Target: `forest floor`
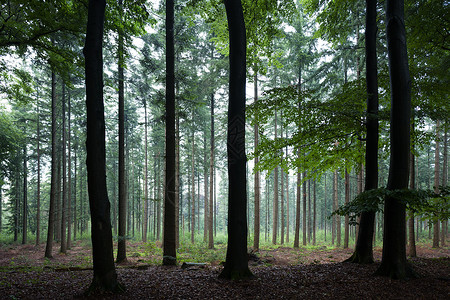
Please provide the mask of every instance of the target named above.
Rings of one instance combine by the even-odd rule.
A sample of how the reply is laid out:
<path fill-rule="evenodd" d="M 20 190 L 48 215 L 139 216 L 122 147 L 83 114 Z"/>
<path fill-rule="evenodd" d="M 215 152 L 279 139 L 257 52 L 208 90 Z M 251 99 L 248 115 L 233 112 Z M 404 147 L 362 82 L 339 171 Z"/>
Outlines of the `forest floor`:
<path fill-rule="evenodd" d="M 287 247 L 267 248 L 251 255 L 249 265 L 256 279 L 234 282 L 218 279 L 225 251 L 225 245 L 219 245 L 217 250 L 208 250 L 199 246 L 182 248 L 185 252 L 192 251 L 191 256 L 180 253 L 178 267 L 164 267 L 160 264 L 162 255 L 159 245 L 150 243 L 146 244 L 131 242 L 128 245 L 128 262 L 116 266 L 119 280 L 126 287 L 126 291 L 118 295 L 105 294 L 88 297 L 91 299 L 259 299 L 450 299 L 450 247 L 432 249 L 430 245 L 423 244 L 417 247 L 417 258 L 410 258 L 409 262 L 420 277 L 402 281 L 373 276 L 381 258 L 381 248 L 374 248 L 376 263 L 371 265 L 360 265 L 341 262 L 351 255 L 352 249 L 332 248 L 326 246 L 304 247 L 297 249 Z M 0 245 L 0 299 L 58 299 L 87 298 L 83 295 L 92 281 L 91 249 L 87 241 L 75 243 L 66 254 L 60 254 L 58 244 L 54 245 L 54 259 L 43 259 L 45 245 Z M 197 265 L 186 268 L 180 267 L 183 262 L 205 262 L 205 265 Z"/>

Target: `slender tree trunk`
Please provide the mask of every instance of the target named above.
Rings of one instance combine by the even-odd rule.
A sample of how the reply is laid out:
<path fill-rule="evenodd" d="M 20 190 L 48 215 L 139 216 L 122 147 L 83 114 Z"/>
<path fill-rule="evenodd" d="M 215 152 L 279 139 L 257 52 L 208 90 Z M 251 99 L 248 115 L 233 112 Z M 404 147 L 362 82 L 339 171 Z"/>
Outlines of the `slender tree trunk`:
<path fill-rule="evenodd" d="M 324 207 L 325 215 L 328 215 L 327 202 L 327 187 L 326 180 L 327 176 L 326 175 L 326 171 L 324 174 Z M 324 223 L 324 240 L 326 243 L 327 231 L 327 224 L 326 219 L 328 218 L 325 218 Z"/>
<path fill-rule="evenodd" d="M 28 206 L 27 191 L 27 147 L 25 143 L 23 151 L 23 200 L 22 211 L 23 209 L 22 216 L 22 244 L 26 244 L 27 242 L 27 210 Z"/>
<path fill-rule="evenodd" d="M 126 242 L 127 206 L 127 197 L 125 176 L 126 172 L 125 167 L 125 115 L 124 84 L 124 66 L 125 62 L 124 57 L 124 39 L 122 29 L 118 29 L 118 34 L 118 132 L 118 200 L 118 238 L 116 262 L 121 263 L 127 261 L 126 246 Z M 119 0 L 119 12 L 120 22 L 122 23 L 123 0 Z"/>
<path fill-rule="evenodd" d="M 278 197 L 279 192 L 278 187 L 278 166 L 276 166 L 274 172 L 274 189 L 273 210 L 273 218 L 272 239 L 272 244 L 276 244 L 277 243 L 278 223 L 278 213 L 279 215 L 278 208 L 279 204 Z M 275 110 L 275 140 L 277 137 L 277 110 Z"/>
<path fill-rule="evenodd" d="M 447 129 L 448 123 L 445 123 L 443 127 L 444 131 L 444 139 L 443 160 L 442 169 L 443 167 L 442 176 L 442 186 L 447 186 L 448 166 L 448 138 Z M 448 220 L 444 220 L 443 222 L 442 220 L 441 241 L 441 246 L 444 247 L 446 246 L 447 224 Z"/>
<path fill-rule="evenodd" d="M 204 186 L 204 227 L 204 235 L 203 239 L 205 244 L 207 242 L 208 234 L 208 216 L 209 218 L 208 209 L 208 201 L 209 203 L 208 196 L 208 165 L 206 162 L 208 161 L 206 135 L 206 130 L 204 133 Z"/>
<path fill-rule="evenodd" d="M 436 135 L 435 152 L 434 173 L 434 191 L 435 193 L 439 193 L 439 175 L 440 171 L 439 167 L 440 157 L 440 147 L 439 138 L 440 122 L 441 121 L 437 120 L 436 125 Z M 440 224 L 439 220 L 435 220 L 433 223 L 433 248 L 439 248 L 440 235 L 439 234 Z"/>
<path fill-rule="evenodd" d="M 313 233 L 313 245 L 316 245 L 316 181 L 314 178 L 313 185 L 313 221 L 312 225 Z"/>
<path fill-rule="evenodd" d="M 142 228 L 142 235 L 143 233 L 142 240 L 145 244 L 146 243 L 148 234 L 147 233 L 149 217 L 149 210 L 148 187 L 148 131 L 147 108 L 147 104 L 145 99 L 144 101 L 144 123 L 145 121 L 144 128 L 145 141 L 144 150 L 145 152 L 144 157 L 145 155 L 144 161 L 145 159 L 144 166 L 144 210 Z"/>
<path fill-rule="evenodd" d="M 71 229 L 72 225 L 72 209 L 71 205 L 72 197 L 72 187 L 71 164 L 71 112 L 71 108 L 70 93 L 68 93 L 68 133 L 67 137 L 68 151 L 68 186 L 67 209 L 67 249 L 71 249 L 71 239 L 72 233 Z"/>
<path fill-rule="evenodd" d="M 300 225 L 300 219 L 301 193 L 301 175 L 299 167 L 297 170 L 297 178 L 296 199 L 296 212 L 295 227 L 294 244 L 294 248 L 298 248 L 299 246 Z"/>
<path fill-rule="evenodd" d="M 191 243 L 194 244 L 195 242 L 195 138 L 194 129 L 191 130 L 193 130 L 192 137 L 192 149 L 191 174 L 192 193 L 191 198 L 191 210 L 192 208 L 191 215 Z"/>
<path fill-rule="evenodd" d="M 260 176 L 260 171 L 256 169 L 254 172 L 254 187 L 255 185 L 254 192 L 254 240 L 253 247 L 255 251 L 259 251 L 260 235 Z M 259 140 L 259 126 L 257 122 L 255 122 L 254 129 L 254 149 L 258 148 Z M 254 103 L 256 104 L 258 100 L 258 76 L 255 70 L 254 81 Z M 254 163 L 256 168 L 259 162 L 259 158 L 256 154 Z"/>
<path fill-rule="evenodd" d="M 175 190 L 175 127 L 175 65 L 174 38 L 174 0 L 167 0 L 166 3 L 166 149 L 165 153 L 166 167 L 164 205 L 164 223 L 163 246 L 163 265 L 176 265 L 176 234 L 175 225 L 176 221 Z"/>
<path fill-rule="evenodd" d="M 117 275 L 115 270 L 113 253 L 112 232 L 110 216 L 110 205 L 107 193 L 106 179 L 105 130 L 103 95 L 103 66 L 102 49 L 104 16 L 106 0 L 89 0 L 86 40 L 83 51 L 85 58 L 87 122 L 87 137 L 86 141 L 87 161 L 86 159 L 89 198 L 91 217 L 91 228 L 93 255 L 93 269 L 94 273 L 90 291 L 96 290 L 117 291 L 122 289 L 117 281 Z"/>
<path fill-rule="evenodd" d="M 37 193 L 36 228 L 36 237 L 35 244 L 39 246 L 40 240 L 40 235 L 41 231 L 40 230 L 41 214 L 40 210 L 41 200 L 41 162 L 40 139 L 40 114 L 39 105 L 40 107 L 39 101 L 36 106 L 37 108 L 37 135 L 36 139 L 37 145 Z M 0 232 L 1 230 L 1 194 L 1 184 L 0 187 Z"/>
<path fill-rule="evenodd" d="M 308 244 L 311 244 L 312 223 L 311 215 L 312 211 L 311 204 L 311 179 L 308 179 L 308 202 L 307 221 L 307 232 Z"/>
<path fill-rule="evenodd" d="M 215 147 L 214 128 L 214 95 L 212 92 L 211 97 L 211 123 L 210 146 L 210 183 L 209 208 L 208 229 L 209 233 L 208 240 L 208 248 L 213 250 L 214 246 L 214 237 L 213 224 L 214 212 L 214 192 L 215 188 L 214 173 L 214 158 L 215 160 L 214 151 Z"/>
<path fill-rule="evenodd" d="M 246 73 L 246 35 L 244 19 L 242 7 L 240 0 L 225 0 L 225 5 L 227 16 L 229 31 L 229 47 L 230 51 L 229 58 L 230 62 L 228 124 L 227 130 L 228 178 L 229 182 L 228 211 L 228 241 L 226 259 L 224 268 L 220 275 L 221 278 L 231 279 L 236 280 L 253 277 L 248 267 L 247 240 L 247 218 L 246 214 L 247 200 L 246 164 L 245 145 L 245 95 Z"/>
<path fill-rule="evenodd" d="M 410 210 L 409 215 L 408 225 L 409 229 L 409 256 L 412 257 L 416 257 L 415 233 L 414 230 L 414 212 Z M 415 158 L 413 153 L 411 150 L 410 155 L 410 189 L 415 189 Z M 413 147 L 413 145 L 410 146 Z"/>
<path fill-rule="evenodd" d="M 182 210 L 181 196 L 180 191 L 182 191 L 181 187 L 180 178 L 180 135 L 179 118 L 179 114 L 176 109 L 175 114 L 176 112 L 175 127 L 176 125 L 175 131 L 175 230 L 176 248 L 178 249 L 180 245 L 180 209 Z M 176 106 L 177 108 L 177 101 Z M 184 237 L 184 231 L 183 234 Z"/>
<path fill-rule="evenodd" d="M 52 70 L 51 79 L 51 108 L 52 112 L 51 123 L 52 121 L 51 130 L 52 130 L 51 137 L 51 186 L 50 197 L 49 212 L 47 233 L 47 237 L 45 253 L 45 258 L 52 258 L 53 237 L 54 233 L 55 219 L 55 206 L 57 190 L 57 147 L 56 143 L 57 135 L 56 110 L 56 77 L 54 72 Z"/>
<path fill-rule="evenodd" d="M 289 232 L 290 222 L 290 214 L 289 195 L 289 170 L 286 174 L 286 243 L 289 243 L 290 241 L 289 237 L 290 231 Z M 287 153 L 287 148 L 286 151 Z"/>
<path fill-rule="evenodd" d="M 284 244 L 285 226 L 285 220 L 284 201 L 284 172 L 282 168 L 281 169 L 281 197 L 280 201 L 281 207 L 281 223 L 280 225 L 281 229 L 280 244 L 282 245 Z M 281 130 L 281 138 L 283 138 L 283 130 Z"/>
<path fill-rule="evenodd" d="M 345 168 L 345 204 L 348 204 L 350 200 L 350 184 L 349 180 L 350 180 L 348 171 Z M 347 214 L 345 217 L 344 240 L 344 249 L 347 249 L 349 246 L 349 217 Z"/>
<path fill-rule="evenodd" d="M 406 34 L 404 24 L 404 5 L 403 0 L 386 0 L 386 31 L 388 50 L 391 96 L 390 138 L 391 142 L 389 176 L 387 186 L 388 190 L 405 189 L 408 185 L 410 142 L 411 84 L 409 74 L 408 59 L 406 47 Z M 405 226 L 406 209 L 405 204 L 395 198 L 386 197 L 384 207 L 384 228 L 382 262 L 375 274 L 400 279 L 407 277 L 413 277 L 413 273 L 406 263 Z"/>
<path fill-rule="evenodd" d="M 306 246 L 307 244 L 307 195 L 306 193 L 307 183 L 305 179 L 306 177 L 306 172 L 303 172 L 303 189 L 302 187 L 303 193 L 303 217 L 302 221 L 303 233 L 303 245 Z"/>
<path fill-rule="evenodd" d="M 73 223 L 74 223 L 73 238 L 74 242 L 77 238 L 77 233 L 78 227 L 79 221 L 78 223 L 77 204 L 77 173 L 78 169 L 77 160 L 77 156 L 78 144 L 76 144 L 74 154 L 74 181 L 73 206 L 74 207 L 73 212 L 73 219 L 74 219 Z"/>
<path fill-rule="evenodd" d="M 62 182 L 63 189 L 61 206 L 61 236 L 60 253 L 67 253 L 66 226 L 66 217 L 67 195 L 67 158 L 66 153 L 67 155 L 66 134 L 66 118 L 65 85 L 63 81 L 62 86 Z"/>

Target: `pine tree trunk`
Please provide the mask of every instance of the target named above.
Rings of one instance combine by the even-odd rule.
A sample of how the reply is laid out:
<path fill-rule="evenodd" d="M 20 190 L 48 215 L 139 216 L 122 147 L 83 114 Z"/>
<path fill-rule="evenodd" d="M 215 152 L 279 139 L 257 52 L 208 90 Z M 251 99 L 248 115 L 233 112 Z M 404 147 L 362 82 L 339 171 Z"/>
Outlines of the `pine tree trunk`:
<path fill-rule="evenodd" d="M 313 245 L 316 245 L 316 181 L 314 178 L 313 185 L 313 218 L 312 222 L 313 238 Z"/>
<path fill-rule="evenodd" d="M 51 109 L 52 113 L 51 122 L 52 122 L 51 129 L 52 133 L 51 134 L 51 186 L 50 197 L 49 212 L 47 233 L 47 237 L 45 253 L 45 258 L 52 258 L 52 253 L 53 241 L 55 222 L 55 207 L 57 188 L 57 155 L 57 147 L 56 145 L 57 139 L 56 106 L 56 77 L 54 72 L 52 70 L 51 79 Z"/>
<path fill-rule="evenodd" d="M 39 246 L 40 240 L 41 214 L 40 210 L 41 202 L 41 162 L 40 139 L 40 120 L 39 101 L 36 106 L 37 108 L 37 136 L 36 138 L 37 148 L 37 197 L 36 202 L 37 200 L 36 206 L 37 204 L 36 213 L 36 237 L 35 244 Z M 0 232 L 1 230 L 1 193 L 1 184 L 0 187 Z"/>
<path fill-rule="evenodd" d="M 68 93 L 68 133 L 67 137 L 68 151 L 68 186 L 67 209 L 67 249 L 71 249 L 72 221 L 72 209 L 71 205 L 72 197 L 72 190 L 71 161 L 71 108 L 70 93 Z"/>
<path fill-rule="evenodd" d="M 144 153 L 145 151 L 144 158 L 145 162 L 144 163 L 144 210 L 142 226 L 142 241 L 146 244 L 148 235 L 147 233 L 149 217 L 149 208 L 148 185 L 148 131 L 147 108 L 147 104 L 145 99 L 144 102 L 144 123 L 145 121 L 144 128 L 144 135 L 145 135 L 144 139 L 145 143 L 144 148 Z"/>
<path fill-rule="evenodd" d="M 23 198 L 22 211 L 23 209 L 22 216 L 22 244 L 26 244 L 27 242 L 27 211 L 28 206 L 27 191 L 27 147 L 25 143 L 23 151 Z"/>
<path fill-rule="evenodd" d="M 410 210 L 409 215 L 408 225 L 409 237 L 409 256 L 412 257 L 416 257 L 416 246 L 415 242 L 414 221 L 414 212 Z M 410 184 L 409 188 L 411 189 L 415 189 L 415 157 L 412 151 L 410 153 Z M 413 145 L 410 146 L 413 147 Z"/>
<path fill-rule="evenodd" d="M 297 178 L 296 199 L 296 210 L 295 227 L 294 244 L 294 248 L 298 248 L 299 246 L 300 225 L 300 216 L 301 210 L 300 212 L 301 200 L 301 175 L 299 167 L 297 170 Z"/>
<path fill-rule="evenodd" d="M 191 130 L 193 130 L 192 135 L 192 149 L 191 170 L 191 182 L 192 186 L 191 191 L 192 189 L 191 202 L 191 243 L 194 244 L 195 242 L 195 190 L 195 138 L 194 129 Z"/>
<path fill-rule="evenodd" d="M 443 167 L 442 176 L 442 186 L 447 186 L 448 166 L 448 138 L 447 129 L 448 123 L 444 123 L 443 130 L 444 128 L 444 139 L 443 160 L 442 169 Z M 446 246 L 447 224 L 447 220 L 443 220 L 445 221 L 442 221 L 441 240 L 441 246 L 444 247 Z"/>
<path fill-rule="evenodd" d="M 434 173 L 434 191 L 435 193 L 439 193 L 439 182 L 440 182 L 439 178 L 440 168 L 439 170 L 440 154 L 440 147 L 439 138 L 440 122 L 441 121 L 437 120 L 436 125 L 436 133 L 435 152 Z M 439 248 L 440 237 L 439 232 L 440 223 L 438 219 L 433 222 L 433 248 Z"/>
<path fill-rule="evenodd" d="M 66 108 L 65 85 L 63 81 L 62 86 L 62 187 L 63 191 L 62 191 L 61 214 L 61 234 L 60 253 L 67 253 L 66 226 L 66 222 L 67 190 L 67 148 L 66 141 L 67 143 L 66 136 Z"/>
<path fill-rule="evenodd" d="M 307 232 L 308 244 L 311 244 L 312 223 L 311 215 L 312 211 L 311 204 L 311 179 L 308 179 L 308 202 L 307 221 Z"/>
<path fill-rule="evenodd" d="M 210 147 L 210 192 L 209 199 L 210 203 L 209 208 L 208 229 L 209 233 L 208 240 L 208 248 L 213 250 L 214 246 L 214 234 L 213 230 L 214 206 L 214 191 L 215 187 L 214 174 L 214 151 L 215 147 L 214 130 L 214 94 L 211 94 L 211 124 Z"/>
<path fill-rule="evenodd" d="M 306 190 L 307 184 L 305 179 L 306 177 L 306 172 L 303 172 L 303 184 L 302 188 L 303 196 L 303 217 L 302 221 L 303 235 L 303 245 L 306 246 L 307 244 L 307 197 Z"/>
<path fill-rule="evenodd" d="M 344 231 L 344 249 L 347 249 L 349 246 L 349 216 L 347 215 L 345 216 Z M 345 204 L 348 204 L 350 200 L 350 184 L 349 180 L 350 180 L 348 171 L 345 168 Z"/>
<path fill-rule="evenodd" d="M 274 172 L 274 189 L 273 210 L 273 218 L 272 239 L 272 244 L 276 244 L 277 243 L 278 223 L 279 216 L 278 207 L 279 203 L 278 196 L 279 191 L 278 188 L 278 166 L 276 166 Z M 275 109 L 275 140 L 277 137 L 277 112 Z"/>

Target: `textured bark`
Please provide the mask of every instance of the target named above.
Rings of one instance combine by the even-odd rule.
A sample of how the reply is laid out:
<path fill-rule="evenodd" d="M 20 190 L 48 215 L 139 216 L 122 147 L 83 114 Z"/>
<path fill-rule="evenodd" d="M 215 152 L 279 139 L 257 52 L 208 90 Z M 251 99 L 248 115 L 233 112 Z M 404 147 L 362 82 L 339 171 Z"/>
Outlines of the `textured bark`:
<path fill-rule="evenodd" d="M 191 186 L 192 184 L 191 190 L 192 194 L 191 195 L 191 243 L 194 244 L 195 242 L 195 190 L 195 140 L 194 129 L 192 129 L 192 151 L 191 156 L 192 154 L 191 161 Z"/>
<path fill-rule="evenodd" d="M 305 179 L 306 177 L 306 172 L 303 172 L 303 183 L 302 187 L 303 197 L 303 217 L 302 221 L 303 235 L 302 239 L 304 247 L 305 246 L 307 245 L 307 197 L 306 190 L 307 184 Z"/>
<path fill-rule="evenodd" d="M 55 205 L 57 189 L 56 184 L 57 186 L 56 176 L 57 178 L 57 168 L 56 161 L 57 163 L 56 150 L 57 127 L 56 118 L 56 77 L 54 72 L 52 72 L 51 77 L 51 102 L 52 112 L 51 123 L 52 121 L 51 130 L 52 130 L 51 137 L 51 185 L 49 211 L 46 246 L 45 253 L 45 258 L 52 258 L 53 237 L 54 233 L 55 213 Z"/>
<path fill-rule="evenodd" d="M 349 246 L 349 216 L 347 215 L 345 216 L 344 225 L 344 249 L 347 249 Z M 345 170 L 345 204 L 348 204 L 350 200 L 350 197 L 349 174 L 346 168 Z"/>
<path fill-rule="evenodd" d="M 390 158 L 389 175 L 387 187 L 390 191 L 407 188 L 408 184 L 410 143 L 411 83 L 409 73 L 406 40 L 406 34 L 404 24 L 404 5 L 403 0 L 386 0 L 386 31 L 388 50 L 389 69 L 391 93 L 390 140 L 391 144 L 390 151 Z M 396 198 L 386 197 L 384 207 L 384 227 L 382 261 L 376 273 L 377 275 L 386 276 L 397 279 L 415 276 L 412 270 L 407 266 L 405 241 L 406 237 L 406 205 Z"/>
<path fill-rule="evenodd" d="M 166 167 L 164 205 L 164 223 L 163 246 L 163 265 L 176 265 L 176 255 L 175 204 L 175 75 L 174 36 L 174 0 L 167 0 L 166 3 L 166 142 L 165 157 Z"/>
<path fill-rule="evenodd" d="M 272 238 L 272 244 L 276 245 L 277 241 L 278 228 L 279 214 L 279 203 L 278 196 L 279 192 L 278 187 L 278 166 L 276 166 L 274 172 L 274 188 L 273 209 L 273 217 Z M 277 137 L 277 110 L 275 110 L 275 140 Z"/>
<path fill-rule="evenodd" d="M 442 173 L 442 186 L 447 186 L 448 166 L 448 143 L 447 124 L 444 124 L 443 128 L 444 132 L 444 138 L 443 143 L 444 141 L 443 158 L 443 162 L 442 166 L 443 170 Z M 447 226 L 447 221 L 449 220 L 444 220 L 443 222 L 442 220 L 441 241 L 441 246 L 444 247 L 446 246 Z"/>
<path fill-rule="evenodd" d="M 23 151 L 23 193 L 22 214 L 22 244 L 26 244 L 27 242 L 27 207 L 28 209 L 27 186 L 27 147 L 25 143 Z"/>
<path fill-rule="evenodd" d="M 35 244 L 39 246 L 40 240 L 41 214 L 40 210 L 41 200 L 41 188 L 40 184 L 41 178 L 41 162 L 40 139 L 40 120 L 39 101 L 36 106 L 37 110 L 37 133 L 36 140 L 37 146 L 36 150 L 37 154 L 37 190 L 36 203 L 37 207 L 36 214 L 36 235 Z M 1 230 L 1 184 L 0 186 L 0 232 Z"/>
<path fill-rule="evenodd" d="M 409 256 L 412 257 L 416 257 L 415 233 L 414 230 L 414 212 L 410 210 L 409 215 L 408 225 L 409 237 L 408 235 L 409 241 Z M 415 157 L 412 151 L 410 153 L 410 171 L 409 188 L 411 189 L 415 189 Z"/>
<path fill-rule="evenodd" d="M 105 127 L 103 96 L 103 65 L 102 50 L 103 28 L 106 0 L 90 0 L 88 10 L 88 21 L 85 45 L 83 51 L 85 58 L 87 125 L 87 138 L 86 143 L 87 157 L 86 161 L 89 199 L 91 218 L 91 232 L 93 255 L 93 280 L 89 290 L 119 291 L 121 288 L 118 282 L 114 264 L 111 221 L 110 216 L 110 204 L 108 199 L 106 182 Z"/>
<path fill-rule="evenodd" d="M 229 58 L 230 64 L 229 93 L 227 145 L 229 190 L 228 201 L 228 241 L 226 259 L 225 265 L 219 277 L 222 278 L 236 280 L 254 277 L 248 267 L 247 240 L 247 201 L 246 162 L 247 160 L 245 152 L 245 95 L 246 73 L 246 35 L 244 19 L 241 2 L 240 0 L 225 0 L 225 5 L 227 16 L 229 30 L 230 50 Z"/>
<path fill-rule="evenodd" d="M 144 210 L 142 226 L 142 240 L 144 243 L 147 242 L 147 235 L 149 216 L 149 210 L 148 187 L 148 131 L 147 104 L 145 99 L 144 101 L 144 139 L 145 143 L 144 148 L 145 153 L 144 164 Z"/>
<path fill-rule="evenodd" d="M 67 241 L 66 243 L 67 249 L 71 249 L 71 241 L 72 229 L 71 231 L 72 225 L 72 208 L 71 204 L 72 196 L 72 187 L 71 164 L 71 110 L 70 91 L 68 94 L 68 115 L 67 120 L 68 124 L 68 131 L 67 138 L 68 152 L 67 156 L 68 156 L 68 184 L 67 211 Z"/>
<path fill-rule="evenodd" d="M 367 133 L 366 140 L 366 149 L 365 160 L 366 164 L 365 190 L 377 189 L 378 185 L 378 92 L 377 69 L 377 55 L 376 51 L 377 29 L 376 18 L 377 14 L 376 9 L 377 0 L 366 0 L 366 30 L 365 34 L 366 64 L 366 87 L 368 96 L 367 99 L 367 112 L 366 129 Z M 346 261 L 365 264 L 374 262 L 373 257 L 373 242 L 374 232 L 375 212 L 368 211 L 362 213 L 359 219 L 355 249 L 354 254 Z M 358 193 L 362 192 L 362 168 L 359 176 L 358 173 Z"/>

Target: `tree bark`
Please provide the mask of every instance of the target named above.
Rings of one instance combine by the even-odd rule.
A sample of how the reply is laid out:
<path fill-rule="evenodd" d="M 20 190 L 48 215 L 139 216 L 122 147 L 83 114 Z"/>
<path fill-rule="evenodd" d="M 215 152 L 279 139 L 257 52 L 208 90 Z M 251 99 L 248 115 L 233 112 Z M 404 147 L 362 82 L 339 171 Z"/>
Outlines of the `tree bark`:
<path fill-rule="evenodd" d="M 439 138 L 440 122 L 441 121 L 437 120 L 436 125 L 436 133 L 435 152 L 434 173 L 434 191 L 435 193 L 439 193 L 439 182 L 440 182 L 439 178 L 440 168 L 439 170 L 440 154 L 440 147 Z M 440 237 L 439 232 L 440 223 L 438 219 L 433 222 L 433 243 L 432 247 L 435 248 L 439 248 Z"/>
<path fill-rule="evenodd" d="M 225 265 L 219 277 L 222 278 L 236 280 L 253 277 L 248 267 L 247 240 L 247 220 L 246 213 L 247 201 L 246 162 L 247 160 L 245 152 L 245 95 L 246 73 L 246 35 L 244 19 L 242 7 L 240 0 L 225 0 L 225 5 L 227 16 L 229 31 L 229 46 L 230 51 L 229 58 L 230 64 L 229 93 L 227 145 L 229 190 L 228 201 L 228 241 L 226 259 Z"/>
<path fill-rule="evenodd" d="M 378 188 L 378 93 L 377 66 L 376 40 L 377 42 L 377 26 L 376 19 L 377 13 L 376 8 L 377 0 L 366 0 L 366 30 L 365 34 L 366 64 L 366 87 L 368 96 L 367 99 L 367 112 L 366 129 L 367 133 L 366 140 L 366 149 L 365 160 L 366 164 L 365 190 L 370 190 Z M 363 264 L 373 263 L 373 242 L 375 217 L 376 213 L 372 211 L 366 211 L 360 215 L 355 250 L 352 256 L 346 261 Z M 361 181 L 361 186 L 358 184 L 358 192 L 362 192 L 362 175 L 358 177 L 358 183 Z"/>
<path fill-rule="evenodd" d="M 415 233 L 414 230 L 414 212 L 410 210 L 409 215 L 408 225 L 409 231 L 409 256 L 412 257 L 416 257 Z M 409 188 L 411 189 L 415 189 L 415 157 L 412 151 L 410 153 L 410 175 L 409 184 L 410 184 Z M 413 145 L 410 146 L 413 147 Z"/>
<path fill-rule="evenodd" d="M 294 244 L 294 248 L 298 248 L 299 246 L 300 225 L 300 219 L 301 193 L 301 175 L 299 167 L 297 170 L 297 178 L 296 199 L 296 212 L 295 227 Z"/>
<path fill-rule="evenodd" d="M 22 216 L 22 244 L 26 244 L 27 242 L 27 210 L 28 206 L 27 189 L 27 147 L 25 143 L 23 151 L 23 200 L 22 211 L 23 209 Z"/>
<path fill-rule="evenodd" d="M 52 258 L 53 237 L 54 233 L 55 213 L 55 205 L 57 189 L 57 148 L 56 142 L 57 136 L 56 109 L 56 77 L 54 72 L 52 70 L 51 79 L 51 108 L 52 112 L 51 123 L 52 121 L 51 130 L 52 130 L 51 137 L 51 186 L 50 197 L 49 212 L 47 233 L 47 237 L 45 253 L 45 258 Z"/>
<path fill-rule="evenodd" d="M 278 166 L 276 166 L 274 172 L 274 189 L 273 210 L 273 218 L 272 239 L 272 244 L 276 244 L 277 242 L 278 224 L 279 215 L 278 208 L 279 204 L 278 195 L 279 191 L 278 190 Z M 275 110 L 275 141 L 277 137 L 277 110 Z"/>
<path fill-rule="evenodd" d="M 386 31 L 388 50 L 389 69 L 391 93 L 390 142 L 391 142 L 389 175 L 387 189 L 392 190 L 406 189 L 408 185 L 410 143 L 411 85 L 409 73 L 406 39 L 406 34 L 404 24 L 404 5 L 403 0 L 386 0 Z M 397 279 L 401 279 L 414 276 L 412 270 L 407 266 L 405 241 L 406 235 L 406 206 L 400 200 L 392 197 L 386 197 L 384 207 L 384 227 L 382 261 L 375 275 L 386 276 Z"/>
<path fill-rule="evenodd" d="M 306 246 L 307 244 L 307 197 L 306 190 L 307 184 L 305 178 L 306 180 L 306 172 L 303 172 L 303 184 L 302 188 L 303 196 L 303 217 L 302 221 L 303 233 L 303 239 L 302 237 L 303 245 Z"/>
<path fill-rule="evenodd" d="M 347 215 L 345 216 L 344 225 L 344 249 L 347 249 L 349 246 L 349 216 Z M 348 204 L 350 200 L 350 183 L 349 174 L 346 168 L 345 170 L 345 204 Z"/>
<path fill-rule="evenodd" d="M 444 123 L 443 129 L 444 131 L 444 139 L 443 160 L 442 169 L 443 167 L 442 176 L 442 186 L 447 186 L 448 166 L 448 138 L 447 129 L 448 123 Z M 441 241 L 441 246 L 444 247 L 446 246 L 446 238 L 447 232 L 446 234 L 447 225 L 447 221 L 449 220 L 444 220 L 443 222 L 442 220 Z"/>
<path fill-rule="evenodd" d="M 125 177 L 125 112 L 124 105 L 125 107 L 124 92 L 124 66 L 125 62 L 124 57 L 124 42 L 123 31 L 120 27 L 118 31 L 118 170 L 118 236 L 117 253 L 116 262 L 121 263 L 127 261 L 126 248 L 126 235 L 127 213 L 127 201 Z M 118 0 L 119 8 L 120 22 L 123 22 L 122 18 L 123 0 Z"/>
<path fill-rule="evenodd" d="M 145 98 L 144 101 L 144 120 L 145 124 L 144 125 L 144 135 L 145 135 L 144 139 L 145 143 L 144 148 L 145 153 L 144 171 L 144 212 L 142 226 L 142 240 L 145 244 L 147 241 L 147 233 L 149 217 L 149 210 L 148 187 L 148 132 L 147 103 Z"/>
<path fill-rule="evenodd" d="M 256 169 L 254 172 L 254 232 L 254 238 L 253 248 L 256 252 L 259 250 L 260 236 L 260 176 L 260 172 Z M 259 126 L 256 120 L 255 122 L 254 129 L 254 149 L 258 148 L 259 140 Z M 256 104 L 258 100 L 258 76 L 255 70 L 254 81 L 254 103 Z M 256 154 L 254 162 L 255 167 L 259 164 L 259 158 Z"/>
<path fill-rule="evenodd" d="M 208 248 L 213 250 L 214 246 L 214 234 L 213 227 L 214 221 L 213 223 L 214 213 L 214 190 L 215 186 L 214 175 L 214 151 L 215 147 L 214 128 L 214 95 L 212 92 L 211 97 L 211 125 L 210 148 L 210 185 L 209 208 L 208 229 L 209 233 L 208 238 Z"/>
<path fill-rule="evenodd" d="M 116 292 L 122 289 L 118 282 L 114 264 L 111 221 L 110 216 L 110 205 L 107 193 L 106 181 L 105 126 L 103 96 L 103 63 L 102 52 L 103 28 L 106 0 L 89 0 L 88 19 L 85 45 L 83 51 L 85 58 L 86 102 L 87 114 L 87 136 L 86 145 L 87 157 L 86 161 L 89 199 L 91 218 L 91 234 L 93 254 L 93 280 L 89 290 L 103 290 Z"/>
<path fill-rule="evenodd" d="M 166 167 L 164 205 L 164 223 L 163 246 L 163 265 L 176 265 L 176 257 L 175 202 L 175 113 L 175 70 L 174 35 L 174 0 L 167 0 L 166 3 L 166 146 L 165 153 Z"/>
<path fill-rule="evenodd" d="M 68 115 L 67 119 L 68 125 L 68 133 L 67 137 L 68 153 L 68 186 L 67 209 L 67 241 L 66 243 L 67 249 L 71 249 L 72 221 L 72 209 L 71 205 L 72 199 L 72 187 L 71 164 L 71 110 L 70 91 L 68 94 Z"/>
<path fill-rule="evenodd" d="M 67 158 L 66 151 L 67 153 L 66 136 L 66 104 L 65 89 L 65 85 L 62 81 L 62 185 L 63 193 L 62 191 L 61 214 L 61 232 L 60 253 L 67 253 L 66 226 L 66 217 L 67 195 Z"/>
<path fill-rule="evenodd" d="M 39 101 L 37 98 L 37 106 L 36 104 L 37 112 L 37 135 L 36 139 L 37 147 L 37 197 L 36 202 L 37 200 L 36 221 L 36 237 L 35 244 L 39 246 L 40 240 L 41 214 L 40 210 L 41 200 L 41 163 L 40 138 L 40 118 Z M 0 232 L 1 230 L 1 184 L 0 186 Z"/>

